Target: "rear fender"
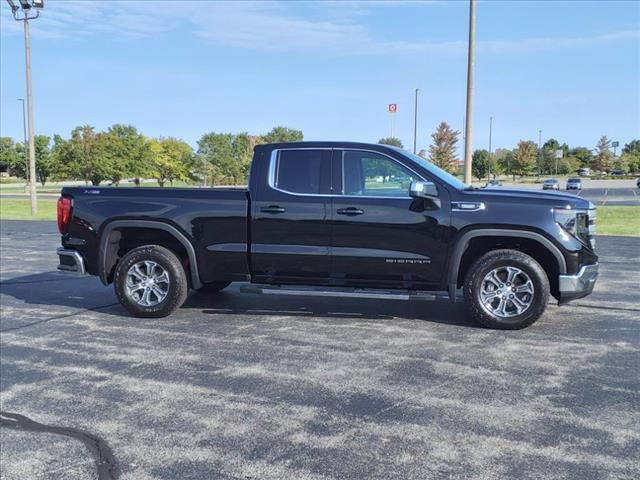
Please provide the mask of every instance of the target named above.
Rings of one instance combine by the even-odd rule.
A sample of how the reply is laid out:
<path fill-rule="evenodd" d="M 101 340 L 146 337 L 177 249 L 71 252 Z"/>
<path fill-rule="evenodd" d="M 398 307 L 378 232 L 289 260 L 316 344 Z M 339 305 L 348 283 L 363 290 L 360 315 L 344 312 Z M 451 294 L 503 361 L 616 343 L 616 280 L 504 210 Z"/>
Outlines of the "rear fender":
<path fill-rule="evenodd" d="M 98 259 L 98 270 L 100 279 L 104 285 L 109 284 L 108 276 L 115 262 L 120 235 L 119 228 L 145 228 L 162 230 L 167 232 L 183 245 L 187 253 L 189 260 L 192 285 L 195 289 L 203 287 L 199 277 L 197 258 L 195 250 L 192 244 L 184 234 L 174 226 L 163 222 L 146 220 L 116 220 L 107 224 L 104 228 L 100 237 L 100 243 Z"/>

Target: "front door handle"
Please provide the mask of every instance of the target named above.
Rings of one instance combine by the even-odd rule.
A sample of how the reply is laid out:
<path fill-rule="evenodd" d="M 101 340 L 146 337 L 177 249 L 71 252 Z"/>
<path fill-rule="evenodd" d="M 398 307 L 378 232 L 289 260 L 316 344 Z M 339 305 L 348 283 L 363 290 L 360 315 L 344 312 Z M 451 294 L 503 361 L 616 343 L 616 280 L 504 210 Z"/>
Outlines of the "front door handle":
<path fill-rule="evenodd" d="M 343 215 L 351 215 L 349 216 L 361 215 L 365 213 L 364 210 L 354 207 L 349 207 L 347 208 L 341 208 L 337 210 L 337 213 Z"/>
<path fill-rule="evenodd" d="M 277 205 L 269 205 L 271 206 L 261 208 L 260 211 L 264 213 L 270 213 L 274 214 L 283 213 L 287 210 L 286 209 Z"/>

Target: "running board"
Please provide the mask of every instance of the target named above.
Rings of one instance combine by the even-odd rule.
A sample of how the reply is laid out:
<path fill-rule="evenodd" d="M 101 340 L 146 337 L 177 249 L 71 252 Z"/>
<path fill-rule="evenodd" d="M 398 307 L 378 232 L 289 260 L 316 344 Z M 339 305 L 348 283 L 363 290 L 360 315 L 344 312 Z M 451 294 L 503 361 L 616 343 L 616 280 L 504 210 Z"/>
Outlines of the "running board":
<path fill-rule="evenodd" d="M 270 295 L 306 296 L 323 297 L 335 297 L 368 299 L 389 300 L 413 300 L 432 301 L 436 300 L 449 299 L 448 293 L 444 292 L 435 292 L 408 290 L 387 290 L 346 288 L 338 287 L 309 287 L 285 286 L 287 287 L 268 285 L 249 284 L 240 286 L 241 293 L 248 293 Z"/>

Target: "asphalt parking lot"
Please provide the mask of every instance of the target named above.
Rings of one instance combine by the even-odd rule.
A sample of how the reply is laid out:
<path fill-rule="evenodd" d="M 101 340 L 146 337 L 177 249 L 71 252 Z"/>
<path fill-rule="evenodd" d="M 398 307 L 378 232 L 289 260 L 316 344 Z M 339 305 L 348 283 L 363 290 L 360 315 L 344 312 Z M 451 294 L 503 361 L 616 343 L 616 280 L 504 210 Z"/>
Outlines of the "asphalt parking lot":
<path fill-rule="evenodd" d="M 275 297 L 241 294 L 236 285 L 214 296 L 192 294 L 180 312 L 166 319 L 135 319 L 128 317 L 112 291 L 93 277 L 77 278 L 56 271 L 58 237 L 54 222 L 0 222 L 0 402 L 2 410 L 0 464 L 1 479 L 98 479 L 95 456 L 102 457 L 102 478 L 136 479 L 492 479 L 496 478 L 633 479 L 640 477 L 640 238 L 598 237 L 602 273 L 593 295 L 562 308 L 551 304 L 542 320 L 525 330 L 511 332 L 484 330 L 469 321 L 462 304 Z M 50 427 L 44 430 L 14 428 L 13 412 Z"/>
<path fill-rule="evenodd" d="M 613 206 L 640 206 L 640 190 L 636 185 L 636 180 L 631 179 L 619 180 L 592 180 L 588 178 L 581 178 L 582 184 L 582 190 L 565 190 L 566 181 L 561 179 L 559 193 L 568 193 L 582 197 L 590 201 L 595 205 L 600 206 L 606 205 Z M 531 190 L 542 190 L 542 184 L 524 183 L 516 186 L 520 188 Z M 508 184 L 503 188 L 511 188 Z M 547 192 L 553 192 L 551 189 Z"/>

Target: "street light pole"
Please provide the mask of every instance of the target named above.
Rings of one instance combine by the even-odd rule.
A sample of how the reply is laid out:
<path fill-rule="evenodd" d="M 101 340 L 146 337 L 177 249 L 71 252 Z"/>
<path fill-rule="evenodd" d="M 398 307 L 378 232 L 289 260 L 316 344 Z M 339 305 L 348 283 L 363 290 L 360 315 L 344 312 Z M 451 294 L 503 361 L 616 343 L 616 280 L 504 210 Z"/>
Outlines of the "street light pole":
<path fill-rule="evenodd" d="M 23 131 L 25 159 L 25 175 L 27 191 L 30 191 L 29 182 L 29 161 L 27 151 L 28 146 L 27 137 L 26 116 L 25 105 L 25 101 L 23 98 L 16 99 L 22 103 L 23 127 Z"/>
<path fill-rule="evenodd" d="M 35 146 L 34 137 L 33 114 L 32 84 L 31 75 L 30 44 L 30 35 L 28 18 L 25 16 L 24 22 L 25 42 L 26 85 L 27 93 L 28 126 L 29 164 L 30 191 L 31 207 L 31 215 L 36 217 L 37 213 L 36 179 L 35 158 Z"/>
<path fill-rule="evenodd" d="M 488 173 L 488 181 L 490 181 L 491 170 L 492 150 L 492 122 L 493 118 L 494 117 L 490 116 L 489 137 L 489 152 Z"/>
<path fill-rule="evenodd" d="M 25 58 L 28 120 L 28 153 L 29 163 L 28 174 L 30 190 L 31 210 L 32 217 L 37 214 L 36 178 L 35 157 L 35 149 L 33 119 L 33 107 L 30 50 L 30 40 L 29 21 L 39 17 L 40 11 L 44 5 L 44 0 L 19 0 L 20 6 L 16 5 L 15 0 L 6 0 L 11 8 L 14 19 L 23 22 L 25 39 Z M 35 15 L 28 14 L 35 9 Z M 17 15 L 21 9 L 22 15 Z"/>
<path fill-rule="evenodd" d="M 418 110 L 418 94 L 419 90 L 417 87 L 415 90 L 414 115 L 414 136 L 413 153 L 416 154 L 417 152 L 417 132 Z"/>
<path fill-rule="evenodd" d="M 542 130 L 539 130 L 538 152 L 538 177 L 540 177 L 541 173 L 542 152 L 541 149 L 541 136 Z"/>
<path fill-rule="evenodd" d="M 466 112 L 465 139 L 465 163 L 464 180 L 466 184 L 471 184 L 472 178 L 472 142 L 473 110 L 474 84 L 475 52 L 475 34 L 476 12 L 476 0 L 470 0 L 469 5 L 469 31 L 468 54 L 467 77 Z"/>

